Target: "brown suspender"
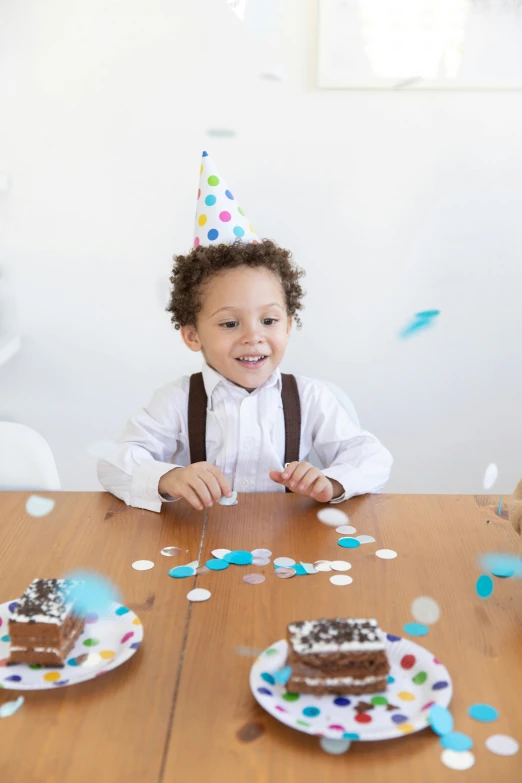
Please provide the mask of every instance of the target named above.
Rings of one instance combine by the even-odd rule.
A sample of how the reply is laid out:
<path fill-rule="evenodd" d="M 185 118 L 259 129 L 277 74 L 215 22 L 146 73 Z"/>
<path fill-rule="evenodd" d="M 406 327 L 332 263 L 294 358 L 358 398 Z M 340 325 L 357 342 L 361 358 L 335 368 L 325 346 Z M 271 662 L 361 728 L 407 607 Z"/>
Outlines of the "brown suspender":
<path fill-rule="evenodd" d="M 206 461 L 206 429 L 207 399 L 202 372 L 191 375 L 190 380 L 188 407 L 188 431 L 191 463 Z M 285 464 L 299 460 L 301 421 L 301 414 L 299 394 L 296 379 L 292 374 L 281 374 L 282 382 L 282 397 L 285 425 Z M 291 491 L 286 487 L 287 492 Z"/>

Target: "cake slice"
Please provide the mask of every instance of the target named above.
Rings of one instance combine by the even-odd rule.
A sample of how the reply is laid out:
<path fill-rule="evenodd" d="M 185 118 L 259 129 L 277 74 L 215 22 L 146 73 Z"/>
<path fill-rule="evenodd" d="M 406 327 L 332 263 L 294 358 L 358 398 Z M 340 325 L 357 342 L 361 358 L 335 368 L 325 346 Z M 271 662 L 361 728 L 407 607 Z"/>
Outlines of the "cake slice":
<path fill-rule="evenodd" d="M 333 694 L 363 694 L 385 691 L 390 668 L 385 649 L 384 636 L 375 619 L 360 619 L 336 618 L 290 623 L 288 629 L 289 653 L 287 663 L 293 671 L 287 685 L 287 690 L 294 693 Z"/>
<path fill-rule="evenodd" d="M 69 580 L 45 579 L 35 579 L 25 591 L 9 620 L 8 629 L 10 640 L 9 657 L 6 664 L 38 664 L 46 666 L 63 666 L 67 657 L 84 628 L 84 619 L 74 613 L 74 601 L 71 595 L 74 583 Z"/>

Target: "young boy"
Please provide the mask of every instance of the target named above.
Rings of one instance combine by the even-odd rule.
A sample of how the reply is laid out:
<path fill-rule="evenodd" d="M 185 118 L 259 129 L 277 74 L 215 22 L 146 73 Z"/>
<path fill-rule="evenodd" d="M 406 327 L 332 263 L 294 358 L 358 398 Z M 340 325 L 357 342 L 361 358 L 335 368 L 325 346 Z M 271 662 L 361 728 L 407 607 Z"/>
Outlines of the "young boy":
<path fill-rule="evenodd" d="M 333 393 L 318 381 L 301 376 L 281 375 L 280 368 L 295 318 L 299 329 L 302 289 L 298 281 L 304 273 L 291 262 L 290 253 L 268 240 L 260 241 L 207 154 L 203 154 L 194 247 L 188 255 L 175 257 L 172 277 L 173 291 L 168 308 L 172 321 L 190 350 L 203 353 L 202 375 L 183 376 L 156 391 L 148 406 L 130 419 L 120 439 L 118 453 L 98 463 L 98 476 L 103 486 L 129 505 L 159 512 L 162 502 L 183 498 L 199 510 L 237 491 L 289 491 L 314 498 L 319 502 L 340 502 L 348 497 L 381 490 L 388 478 L 393 458 L 374 436 L 354 424 Z M 321 471 L 305 460 L 313 448 L 325 468 Z"/>

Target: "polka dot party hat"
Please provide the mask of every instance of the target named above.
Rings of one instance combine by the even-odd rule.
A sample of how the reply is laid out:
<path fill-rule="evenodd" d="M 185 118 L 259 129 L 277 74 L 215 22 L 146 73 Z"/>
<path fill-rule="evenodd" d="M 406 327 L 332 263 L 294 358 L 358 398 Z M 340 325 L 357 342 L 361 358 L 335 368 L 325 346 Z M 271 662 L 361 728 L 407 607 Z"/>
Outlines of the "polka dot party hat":
<path fill-rule="evenodd" d="M 248 243 L 258 243 L 259 239 L 228 186 L 217 170 L 208 153 L 204 150 L 200 170 L 200 187 L 198 191 L 197 210 L 196 214 L 194 247 L 201 245 L 207 246 L 223 244 L 231 244 L 238 239 Z"/>

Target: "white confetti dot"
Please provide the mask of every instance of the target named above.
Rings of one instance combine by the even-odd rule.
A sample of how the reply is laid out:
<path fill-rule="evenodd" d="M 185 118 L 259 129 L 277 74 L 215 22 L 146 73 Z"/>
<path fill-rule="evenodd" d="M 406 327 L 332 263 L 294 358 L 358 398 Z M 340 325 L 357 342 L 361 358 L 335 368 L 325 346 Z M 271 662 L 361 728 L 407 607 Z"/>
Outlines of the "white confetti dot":
<path fill-rule="evenodd" d="M 222 496 L 219 501 L 219 504 L 224 506 L 228 506 L 237 504 L 237 493 L 236 491 L 232 491 L 232 495 L 230 497 Z"/>
<path fill-rule="evenodd" d="M 270 550 L 262 548 L 258 548 L 251 551 L 252 556 L 255 557 L 269 558 L 272 556 L 272 552 Z"/>
<path fill-rule="evenodd" d="M 274 565 L 276 565 L 284 567 L 290 567 L 294 565 L 295 565 L 296 561 L 294 559 L 287 557 L 279 557 L 275 559 L 274 560 Z"/>
<path fill-rule="evenodd" d="M 211 554 L 216 558 L 219 559 L 223 559 L 225 555 L 230 553 L 231 551 L 232 550 L 222 548 L 224 549 L 219 549 L 213 550 Z"/>
<path fill-rule="evenodd" d="M 483 484 L 484 489 L 487 490 L 491 489 L 495 483 L 498 477 L 498 468 L 494 463 L 490 463 L 487 468 L 484 475 Z"/>
<path fill-rule="evenodd" d="M 209 590 L 201 588 L 196 588 L 192 590 L 187 594 L 187 600 L 194 602 L 200 602 L 208 600 L 211 596 L 211 592 Z"/>
<path fill-rule="evenodd" d="M 375 542 L 375 538 L 369 535 L 360 535 L 355 538 L 362 544 L 374 543 Z"/>
<path fill-rule="evenodd" d="M 317 561 L 314 565 L 315 570 L 319 572 L 328 572 L 332 570 L 329 561 Z"/>
<path fill-rule="evenodd" d="M 270 564 L 270 559 L 267 557 L 253 557 L 252 564 L 258 566 L 262 566 Z"/>
<path fill-rule="evenodd" d="M 353 581 L 352 577 L 344 574 L 338 574 L 330 577 L 330 582 L 335 585 L 340 586 L 350 585 Z"/>
<path fill-rule="evenodd" d="M 197 561 L 193 561 L 185 565 L 187 567 L 195 569 L 199 566 L 199 562 Z"/>
<path fill-rule="evenodd" d="M 507 735 L 502 735 L 492 735 L 486 739 L 485 745 L 492 753 L 503 756 L 510 756 L 516 754 L 519 749 L 519 743 L 513 738 Z"/>
<path fill-rule="evenodd" d="M 154 566 L 154 562 L 149 560 L 138 560 L 132 563 L 132 569 L 139 571 L 151 570 Z"/>
<path fill-rule="evenodd" d="M 336 532 L 345 535 L 351 535 L 355 533 L 357 529 L 353 527 L 348 525 L 342 525 L 336 529 Z"/>
<path fill-rule="evenodd" d="M 350 740 L 328 738 L 324 737 L 321 737 L 320 742 L 320 747 L 326 752 L 330 754 L 337 755 L 341 754 L 345 752 L 350 748 L 351 744 Z"/>
<path fill-rule="evenodd" d="M 414 600 L 411 606 L 411 611 L 413 616 L 418 622 L 426 624 L 432 624 L 437 622 L 440 617 L 440 608 L 435 600 L 426 596 L 420 596 Z"/>
<path fill-rule="evenodd" d="M 454 770 L 466 770 L 472 767 L 475 762 L 475 757 L 473 753 L 469 751 L 456 751 L 449 749 L 444 749 L 441 755 L 441 762 L 447 767 Z"/>
<path fill-rule="evenodd" d="M 349 562 L 345 561 L 339 561 L 331 561 L 330 563 L 330 567 L 332 570 L 339 571 L 346 571 L 350 570 L 352 566 Z"/>
<path fill-rule="evenodd" d="M 397 557 L 397 553 L 393 550 L 389 549 L 380 549 L 375 552 L 376 556 L 377 556 L 382 559 L 393 559 Z"/>
<path fill-rule="evenodd" d="M 31 516 L 39 518 L 48 515 L 53 509 L 55 505 L 55 501 L 51 498 L 47 498 L 35 495 L 31 495 L 26 502 L 26 512 Z"/>
<path fill-rule="evenodd" d="M 338 509 L 330 508 L 324 508 L 319 511 L 317 515 L 321 522 L 326 525 L 335 527 L 349 522 L 349 518 L 345 513 Z"/>

